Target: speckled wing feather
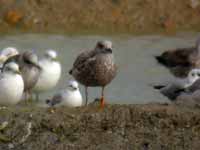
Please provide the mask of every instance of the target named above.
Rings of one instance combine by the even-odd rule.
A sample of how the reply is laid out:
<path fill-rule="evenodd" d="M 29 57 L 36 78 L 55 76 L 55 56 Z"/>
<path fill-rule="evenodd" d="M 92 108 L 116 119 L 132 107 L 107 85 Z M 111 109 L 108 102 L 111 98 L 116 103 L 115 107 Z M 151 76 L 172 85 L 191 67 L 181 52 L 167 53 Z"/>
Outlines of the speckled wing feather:
<path fill-rule="evenodd" d="M 90 59 L 95 56 L 95 55 L 94 51 L 88 51 L 90 50 L 86 51 L 85 51 L 79 54 L 75 61 L 73 65 L 73 69 L 71 70 L 78 70 L 82 68 L 85 64 L 85 62 L 86 64 L 88 60 L 89 62 L 89 58 Z"/>
<path fill-rule="evenodd" d="M 73 67 L 74 65 L 74 69 L 75 68 L 82 64 L 89 59 L 95 55 L 94 51 L 93 51 L 87 50 L 89 51 L 85 51 L 81 53 L 80 53 L 75 61 Z"/>

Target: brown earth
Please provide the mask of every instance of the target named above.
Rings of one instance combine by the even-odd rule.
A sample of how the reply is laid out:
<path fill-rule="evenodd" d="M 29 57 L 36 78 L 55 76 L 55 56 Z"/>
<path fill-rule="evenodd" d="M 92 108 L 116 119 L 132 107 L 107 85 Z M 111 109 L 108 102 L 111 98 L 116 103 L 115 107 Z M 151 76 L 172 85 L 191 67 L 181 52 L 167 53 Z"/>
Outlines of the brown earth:
<path fill-rule="evenodd" d="M 91 105 L 87 107 L 77 108 L 72 109 L 64 107 L 53 110 L 34 107 L 23 107 L 25 108 L 12 107 L 0 110 L 0 150 L 7 150 L 11 149 L 18 150 L 87 150 L 167 150 L 199 150 L 200 144 L 200 109 L 199 105 L 188 107 L 170 104 L 150 104 L 146 105 L 107 105 L 105 109 L 101 110 L 96 106 Z"/>
<path fill-rule="evenodd" d="M 77 1 L 71 0 L 0 0 L 0 32 L 6 33 L 15 31 L 44 32 L 68 33 L 103 34 L 116 34 L 123 33 L 127 34 L 138 33 L 168 33 L 172 34 L 178 31 L 200 31 L 200 0 L 75 0 Z"/>

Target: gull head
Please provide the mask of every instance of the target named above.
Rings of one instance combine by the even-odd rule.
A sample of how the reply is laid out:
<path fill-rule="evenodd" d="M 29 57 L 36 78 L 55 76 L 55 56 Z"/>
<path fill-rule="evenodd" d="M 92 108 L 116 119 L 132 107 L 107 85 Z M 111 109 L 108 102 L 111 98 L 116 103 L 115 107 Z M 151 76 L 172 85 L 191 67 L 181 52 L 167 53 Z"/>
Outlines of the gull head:
<path fill-rule="evenodd" d="M 98 41 L 96 45 L 95 50 L 96 51 L 99 53 L 112 53 L 112 48 L 113 50 L 112 46 L 112 42 L 107 40 L 103 40 L 105 41 Z"/>
<path fill-rule="evenodd" d="M 18 64 L 15 63 L 15 62 L 11 62 L 7 64 L 6 64 L 4 69 L 3 72 L 15 74 L 20 74 L 20 72 Z"/>
<path fill-rule="evenodd" d="M 38 61 L 38 57 L 34 52 L 30 51 L 26 51 L 25 53 L 24 51 L 23 58 L 25 62 L 25 63 L 34 65 L 35 66 L 39 68 L 40 68 Z"/>
<path fill-rule="evenodd" d="M 74 80 L 70 80 L 69 82 L 68 80 L 68 86 L 70 90 L 74 91 L 79 90 L 78 82 Z"/>
<path fill-rule="evenodd" d="M 12 47 L 6 47 L 8 48 L 4 48 L 0 53 L 0 61 L 1 63 L 5 62 L 8 58 L 19 54 L 18 50 L 16 48 Z"/>
<path fill-rule="evenodd" d="M 57 59 L 57 52 L 54 50 L 50 49 L 46 51 L 45 54 L 45 58 L 50 59 L 48 60 L 56 61 Z"/>
<path fill-rule="evenodd" d="M 193 69 L 189 72 L 188 76 L 189 82 L 192 84 L 197 80 L 200 78 L 200 69 Z"/>

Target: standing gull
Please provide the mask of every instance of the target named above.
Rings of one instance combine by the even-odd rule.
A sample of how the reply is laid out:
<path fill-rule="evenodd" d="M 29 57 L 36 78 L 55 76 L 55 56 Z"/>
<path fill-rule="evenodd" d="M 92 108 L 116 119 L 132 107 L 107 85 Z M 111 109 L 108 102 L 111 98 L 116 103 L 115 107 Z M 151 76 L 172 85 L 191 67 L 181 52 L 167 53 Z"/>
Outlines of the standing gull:
<path fill-rule="evenodd" d="M 34 92 L 36 93 L 37 97 L 36 99 L 39 100 L 39 96 L 38 94 L 45 91 L 49 90 L 55 87 L 57 84 L 60 78 L 61 74 L 61 66 L 59 62 L 57 60 L 57 54 L 55 50 L 47 50 L 45 53 L 44 57 L 40 60 L 39 59 L 39 64 L 42 69 L 37 82 L 34 88 Z"/>
<path fill-rule="evenodd" d="M 31 92 L 35 85 L 38 80 L 41 69 L 41 68 L 38 63 L 38 58 L 36 54 L 31 51 L 25 51 L 24 53 L 20 54 L 14 56 L 9 58 L 4 64 L 3 68 L 9 62 L 15 62 L 19 65 L 20 71 L 21 71 L 24 83 L 24 89 L 25 97 L 26 101 L 31 93 Z"/>
<path fill-rule="evenodd" d="M 85 86 L 86 104 L 87 106 L 88 98 L 88 94 L 87 90 L 89 86 L 93 87 L 100 86 L 102 87 L 101 98 L 101 107 L 105 106 L 104 105 L 104 90 L 105 86 L 111 82 L 116 75 L 117 71 L 117 68 L 115 62 L 114 56 L 112 50 L 112 42 L 110 41 L 99 41 L 94 49 L 89 51 L 85 51 L 79 54 L 75 61 L 73 65 L 73 67 L 69 72 L 76 80 Z"/>
<path fill-rule="evenodd" d="M 74 80 L 70 80 L 68 84 L 68 88 L 65 89 L 61 91 L 57 94 L 54 96 L 53 97 L 51 100 L 47 100 L 46 103 L 51 106 L 60 106 L 77 107 L 82 106 L 82 98 L 81 94 L 79 90 L 78 83 L 75 81 Z"/>
<path fill-rule="evenodd" d="M 0 104 L 3 105 L 14 105 L 18 103 L 21 99 L 23 93 L 24 87 L 24 83 L 21 75 L 20 74 L 19 67 L 16 63 L 12 62 L 6 64 L 4 68 L 2 73 L 0 75 Z"/>
<path fill-rule="evenodd" d="M 199 68 L 200 66 L 200 37 L 199 37 L 196 42 L 196 43 L 195 47 L 185 48 L 181 48 L 173 50 L 169 50 L 164 52 L 159 56 L 157 56 L 155 57 L 159 64 L 163 65 L 164 66 L 170 70 L 172 74 L 178 77 L 186 77 L 189 72 L 192 68 Z"/>
<path fill-rule="evenodd" d="M 158 85 L 154 86 L 155 89 L 159 89 L 162 94 L 172 100 L 174 100 L 183 92 L 188 88 L 194 86 L 192 85 L 196 83 L 194 82 L 197 82 L 200 78 L 200 69 L 192 69 L 189 73 L 187 77 L 185 78 L 176 78 L 172 83 L 165 85 Z"/>

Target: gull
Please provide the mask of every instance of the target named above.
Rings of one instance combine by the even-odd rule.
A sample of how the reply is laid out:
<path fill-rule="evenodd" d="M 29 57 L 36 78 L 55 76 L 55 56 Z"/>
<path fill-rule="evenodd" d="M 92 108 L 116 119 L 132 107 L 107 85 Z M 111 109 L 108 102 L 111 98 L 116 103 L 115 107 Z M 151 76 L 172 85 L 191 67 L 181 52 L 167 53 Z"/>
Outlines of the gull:
<path fill-rule="evenodd" d="M 102 87 L 101 98 L 101 108 L 105 107 L 104 106 L 104 88 L 113 80 L 117 73 L 117 66 L 116 66 L 112 48 L 112 42 L 110 41 L 104 40 L 106 41 L 100 41 L 98 42 L 93 50 L 84 51 L 78 55 L 78 56 L 75 61 L 72 68 L 69 72 L 69 74 L 73 76 L 76 80 L 85 86 L 86 104 L 87 106 L 88 98 L 88 90 L 87 92 L 88 87 L 95 87 L 99 86 Z"/>
<path fill-rule="evenodd" d="M 196 42 L 196 44 L 194 47 L 184 48 L 180 48 L 163 52 L 160 56 L 157 56 L 155 57 L 159 64 L 163 65 L 164 66 L 169 69 L 172 74 L 177 77 L 186 77 L 189 72 L 192 68 L 199 68 L 200 66 L 200 37 L 199 37 Z"/>
<path fill-rule="evenodd" d="M 25 99 L 28 100 L 30 93 L 31 95 L 32 90 L 37 82 L 41 71 L 41 67 L 39 66 L 38 59 L 37 55 L 34 52 L 30 51 L 25 51 L 25 52 L 14 56 L 9 58 L 8 59 L 4 64 L 3 67 L 3 69 L 5 65 L 10 62 L 15 62 L 19 65 L 20 71 L 21 71 L 24 83 L 24 87 Z"/>
<path fill-rule="evenodd" d="M 200 102 L 200 79 L 197 80 L 190 86 L 185 89 L 184 88 L 184 93 L 183 93 L 176 98 L 177 103 L 181 103 L 193 105 L 191 104 L 199 104 Z"/>
<path fill-rule="evenodd" d="M 23 94 L 24 87 L 24 83 L 21 75 L 19 70 L 19 66 L 15 63 L 13 62 L 9 62 L 11 63 L 7 63 L 4 68 L 2 73 L 0 73 L 0 104 L 3 105 L 14 105 L 20 102 L 21 98 Z"/>
<path fill-rule="evenodd" d="M 37 98 L 35 99 L 39 100 L 39 93 L 47 91 L 55 87 L 57 84 L 60 78 L 61 74 L 61 66 L 59 62 L 57 60 L 57 54 L 55 50 L 47 50 L 44 55 L 44 56 L 40 61 L 39 59 L 39 64 L 41 68 L 41 72 L 40 73 L 39 78 L 34 88 L 34 93 L 35 91 Z"/>
<path fill-rule="evenodd" d="M 159 89 L 162 94 L 172 100 L 175 100 L 181 93 L 186 91 L 186 89 L 190 87 L 197 82 L 200 78 L 200 69 L 192 69 L 189 73 L 187 77 L 185 78 L 175 78 L 175 79 L 172 83 L 165 85 L 158 85 L 154 86 L 155 89 Z"/>
<path fill-rule="evenodd" d="M 82 96 L 79 90 L 78 83 L 74 80 L 70 80 L 68 83 L 68 87 L 65 89 L 60 91 L 59 93 L 55 94 L 51 100 L 46 100 L 46 103 L 50 106 L 60 106 L 77 107 L 82 106 Z"/>
<path fill-rule="evenodd" d="M 14 47 L 6 47 L 8 48 L 4 48 L 0 53 L 0 66 L 1 68 L 3 64 L 8 58 L 19 54 L 18 50 Z"/>

